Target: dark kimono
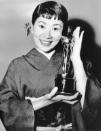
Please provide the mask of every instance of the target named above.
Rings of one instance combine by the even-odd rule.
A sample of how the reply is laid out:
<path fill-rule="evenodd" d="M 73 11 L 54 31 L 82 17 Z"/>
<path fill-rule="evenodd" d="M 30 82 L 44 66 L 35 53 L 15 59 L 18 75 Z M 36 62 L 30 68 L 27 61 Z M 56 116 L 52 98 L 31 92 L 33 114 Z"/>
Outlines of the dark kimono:
<path fill-rule="evenodd" d="M 54 88 L 55 84 L 55 79 L 57 75 L 62 73 L 62 53 L 60 52 L 55 53 L 52 57 L 51 60 L 49 60 L 35 49 L 33 49 L 26 55 L 13 60 L 10 64 L 2 82 L 1 81 L 0 90 L 0 117 L 7 131 L 35 131 L 37 126 L 56 127 L 60 125 L 63 125 L 68 124 L 67 115 L 68 117 L 71 112 L 72 113 L 72 117 L 73 131 L 85 131 L 87 128 L 90 129 L 95 120 L 97 115 L 98 115 L 98 109 L 100 108 L 101 90 L 100 90 L 98 82 L 91 79 L 88 79 L 87 83 L 86 98 L 84 103 L 84 107 L 85 108 L 81 109 L 80 102 L 75 103 L 77 104 L 72 105 L 71 111 L 69 112 L 68 110 L 68 104 L 63 103 L 59 102 L 51 105 L 38 111 L 34 111 L 31 101 L 25 99 L 25 97 L 40 97 L 48 93 Z M 96 129 L 95 125 L 93 129 Z"/>

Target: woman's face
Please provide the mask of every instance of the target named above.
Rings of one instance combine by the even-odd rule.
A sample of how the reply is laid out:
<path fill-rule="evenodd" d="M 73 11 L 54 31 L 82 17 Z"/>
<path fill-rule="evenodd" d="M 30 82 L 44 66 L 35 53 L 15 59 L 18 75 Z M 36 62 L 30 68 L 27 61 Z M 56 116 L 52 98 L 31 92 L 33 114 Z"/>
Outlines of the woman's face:
<path fill-rule="evenodd" d="M 33 26 L 32 30 L 33 38 L 35 45 L 35 47 L 46 53 L 49 52 L 57 45 L 61 38 L 63 29 L 63 22 L 60 20 L 56 19 L 53 17 L 50 19 L 48 19 L 44 17 L 40 16 L 41 17 L 38 17 Z"/>

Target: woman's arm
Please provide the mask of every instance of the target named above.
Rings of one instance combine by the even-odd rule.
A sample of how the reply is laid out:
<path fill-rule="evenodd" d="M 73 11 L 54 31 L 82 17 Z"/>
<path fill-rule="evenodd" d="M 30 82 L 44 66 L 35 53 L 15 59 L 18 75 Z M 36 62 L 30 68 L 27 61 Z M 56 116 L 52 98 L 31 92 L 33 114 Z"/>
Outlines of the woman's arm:
<path fill-rule="evenodd" d="M 56 94 L 58 90 L 57 86 L 56 88 L 55 86 L 50 93 L 38 98 L 25 97 L 27 98 L 26 99 L 31 101 L 34 109 L 35 111 L 47 106 L 54 103 L 61 101 L 66 103 L 73 104 L 77 102 L 78 101 L 78 97 L 79 93 L 78 92 L 71 96 L 65 95 L 66 96 L 62 95 L 58 95 Z"/>
<path fill-rule="evenodd" d="M 76 79 L 76 85 L 77 91 L 78 91 L 80 92 L 82 96 L 81 101 L 81 106 L 83 107 L 85 97 L 85 93 L 86 89 L 87 78 L 84 68 L 83 63 L 80 56 L 82 42 L 84 31 L 81 31 L 81 34 L 80 31 L 80 27 L 78 27 L 74 30 L 73 35 L 73 40 L 72 40 L 74 47 L 73 46 L 73 51 L 71 55 L 71 60 L 73 65 L 74 71 L 74 75 Z"/>
<path fill-rule="evenodd" d="M 74 41 L 73 53 L 71 57 L 72 62 L 73 64 L 75 77 L 76 77 L 77 86 L 77 90 L 82 94 L 81 103 L 82 107 L 82 111 L 83 119 L 85 123 L 86 127 L 87 127 L 98 126 L 96 125 L 100 122 L 97 122 L 97 120 L 101 121 L 100 112 L 101 108 L 101 85 L 97 79 L 98 78 L 95 78 L 91 76 L 90 77 L 86 75 L 84 68 L 83 63 L 80 57 L 81 46 L 83 37 L 83 33 L 84 33 L 82 30 L 80 34 L 80 27 L 78 27 L 74 30 L 73 37 L 74 35 L 74 39 L 73 43 Z"/>

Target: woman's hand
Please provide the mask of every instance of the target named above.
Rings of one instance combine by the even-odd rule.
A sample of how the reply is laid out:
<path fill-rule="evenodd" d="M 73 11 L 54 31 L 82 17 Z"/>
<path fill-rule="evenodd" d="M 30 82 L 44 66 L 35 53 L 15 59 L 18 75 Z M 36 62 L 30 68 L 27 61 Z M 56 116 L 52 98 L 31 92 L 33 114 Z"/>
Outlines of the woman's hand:
<path fill-rule="evenodd" d="M 34 98 L 28 97 L 24 98 L 27 99 L 31 100 L 34 110 L 38 110 L 39 109 L 49 105 L 53 103 L 61 101 L 66 103 L 73 104 L 77 102 L 78 100 L 79 93 L 78 92 L 75 94 L 71 96 L 65 95 L 57 95 L 58 88 L 56 87 L 54 87 L 50 93 L 38 98 Z"/>
<path fill-rule="evenodd" d="M 74 64 L 76 60 L 80 60 L 81 59 L 80 56 L 81 49 L 82 41 L 84 33 L 84 31 L 81 31 L 80 33 L 80 27 L 76 27 L 76 28 L 73 33 L 72 43 L 73 45 L 73 51 L 71 55 L 71 59 Z"/>
<path fill-rule="evenodd" d="M 59 94 L 52 98 L 51 100 L 55 102 L 60 101 L 70 104 L 75 104 L 77 101 L 78 103 L 78 101 L 80 97 L 78 96 L 81 96 L 79 92 L 74 93 L 76 94 L 70 95 L 63 95 Z"/>

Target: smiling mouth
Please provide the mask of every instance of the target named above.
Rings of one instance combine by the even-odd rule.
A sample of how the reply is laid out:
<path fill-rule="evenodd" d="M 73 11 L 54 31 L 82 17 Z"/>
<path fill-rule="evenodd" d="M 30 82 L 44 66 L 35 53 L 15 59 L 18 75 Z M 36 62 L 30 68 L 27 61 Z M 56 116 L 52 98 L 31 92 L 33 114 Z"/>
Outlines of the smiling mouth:
<path fill-rule="evenodd" d="M 53 41 L 44 40 L 40 40 L 41 44 L 45 46 L 50 46 L 52 42 Z"/>

